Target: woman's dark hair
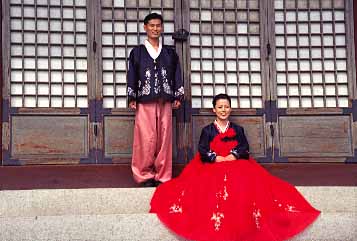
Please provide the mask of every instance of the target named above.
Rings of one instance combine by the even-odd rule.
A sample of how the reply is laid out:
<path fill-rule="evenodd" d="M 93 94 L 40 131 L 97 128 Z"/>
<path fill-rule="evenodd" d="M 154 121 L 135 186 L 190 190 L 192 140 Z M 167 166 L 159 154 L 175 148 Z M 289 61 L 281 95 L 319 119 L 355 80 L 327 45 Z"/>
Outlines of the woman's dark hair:
<path fill-rule="evenodd" d="M 215 96 L 214 97 L 212 103 L 214 108 L 216 106 L 216 102 L 220 99 L 224 99 L 228 100 L 230 105 L 231 105 L 231 98 L 226 94 L 219 94 Z"/>
<path fill-rule="evenodd" d="M 144 23 L 145 25 L 148 24 L 149 21 L 153 19 L 159 19 L 161 21 L 161 25 L 163 23 L 163 19 L 162 15 L 161 15 L 157 13 L 151 13 L 147 15 L 144 19 Z"/>

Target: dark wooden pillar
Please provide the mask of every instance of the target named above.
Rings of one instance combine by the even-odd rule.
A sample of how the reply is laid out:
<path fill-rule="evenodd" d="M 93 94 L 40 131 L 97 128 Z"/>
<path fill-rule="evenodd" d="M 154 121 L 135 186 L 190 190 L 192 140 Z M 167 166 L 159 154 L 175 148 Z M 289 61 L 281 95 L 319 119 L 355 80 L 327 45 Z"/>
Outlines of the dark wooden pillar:
<path fill-rule="evenodd" d="M 357 23 L 357 0 L 353 0 L 353 8 L 354 24 L 354 35 L 355 51 L 355 60 L 357 64 L 357 47 L 356 49 L 357 43 L 357 33 L 356 29 Z M 356 69 L 356 77 L 357 75 L 357 67 Z"/>
<path fill-rule="evenodd" d="M 3 61 L 2 63 L 3 57 L 2 48 L 3 44 L 2 39 L 2 26 L 3 22 L 1 21 L 0 27 L 0 41 L 1 45 L 0 50 L 0 143 L 1 147 L 0 152 L 1 150 L 0 161 L 0 165 L 2 165 L 2 105 L 3 81 Z M 0 5 L 0 14 L 1 20 L 2 20 L 2 2 Z"/>

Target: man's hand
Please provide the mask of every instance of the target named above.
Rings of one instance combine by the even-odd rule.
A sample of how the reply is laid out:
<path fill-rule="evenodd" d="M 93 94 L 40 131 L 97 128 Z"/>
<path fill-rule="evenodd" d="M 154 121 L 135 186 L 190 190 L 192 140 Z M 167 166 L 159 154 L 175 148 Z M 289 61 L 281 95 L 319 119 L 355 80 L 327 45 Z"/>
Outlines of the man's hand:
<path fill-rule="evenodd" d="M 172 104 L 172 108 L 174 109 L 178 109 L 181 105 L 181 102 L 179 100 L 175 100 Z"/>
<path fill-rule="evenodd" d="M 129 102 L 129 107 L 132 109 L 136 110 L 136 102 L 137 101 L 133 100 Z"/>

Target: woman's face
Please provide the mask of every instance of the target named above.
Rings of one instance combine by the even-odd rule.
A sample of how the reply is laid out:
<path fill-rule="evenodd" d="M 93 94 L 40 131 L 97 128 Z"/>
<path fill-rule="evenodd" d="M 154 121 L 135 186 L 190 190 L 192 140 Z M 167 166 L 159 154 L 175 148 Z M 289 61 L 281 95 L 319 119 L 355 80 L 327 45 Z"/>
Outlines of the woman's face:
<path fill-rule="evenodd" d="M 231 108 L 228 100 L 226 99 L 218 99 L 214 108 L 213 107 L 213 111 L 216 115 L 218 120 L 224 121 L 227 120 L 230 115 L 231 111 Z"/>

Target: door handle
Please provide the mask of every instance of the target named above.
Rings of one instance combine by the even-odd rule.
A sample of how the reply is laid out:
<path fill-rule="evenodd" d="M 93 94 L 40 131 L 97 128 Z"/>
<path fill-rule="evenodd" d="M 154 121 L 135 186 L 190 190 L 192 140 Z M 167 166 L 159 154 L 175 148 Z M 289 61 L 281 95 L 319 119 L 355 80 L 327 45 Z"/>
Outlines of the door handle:
<path fill-rule="evenodd" d="M 190 33 L 186 30 L 184 29 L 180 29 L 178 30 L 172 34 L 172 39 L 175 39 L 173 40 L 184 42 L 182 41 L 187 41 L 189 34 Z"/>

